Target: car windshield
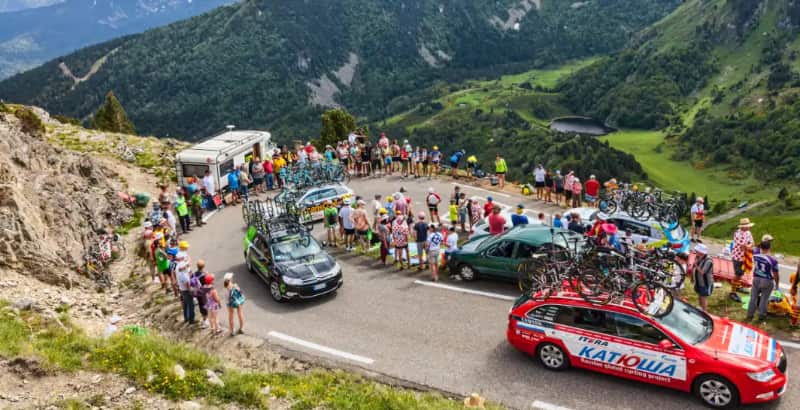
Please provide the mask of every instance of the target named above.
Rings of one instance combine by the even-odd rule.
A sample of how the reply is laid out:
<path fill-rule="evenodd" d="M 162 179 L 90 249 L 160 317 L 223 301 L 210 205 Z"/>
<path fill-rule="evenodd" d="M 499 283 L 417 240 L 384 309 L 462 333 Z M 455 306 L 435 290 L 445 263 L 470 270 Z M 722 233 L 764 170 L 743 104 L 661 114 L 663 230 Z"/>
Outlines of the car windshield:
<path fill-rule="evenodd" d="M 673 310 L 667 315 L 660 318 L 654 318 L 654 320 L 682 340 L 693 345 L 703 342 L 713 333 L 713 321 L 708 315 L 696 308 L 675 298 Z"/>
<path fill-rule="evenodd" d="M 478 238 L 469 241 L 463 245 L 460 249 L 465 252 L 471 252 L 476 251 L 478 247 L 479 247 L 483 244 L 488 242 L 488 240 L 494 238 L 494 237 L 486 235 L 488 236 L 482 236 Z"/>
<path fill-rule="evenodd" d="M 316 240 L 308 236 L 293 235 L 282 239 L 280 242 L 273 244 L 272 249 L 276 261 L 285 261 L 301 259 L 319 254 L 322 250 Z"/>

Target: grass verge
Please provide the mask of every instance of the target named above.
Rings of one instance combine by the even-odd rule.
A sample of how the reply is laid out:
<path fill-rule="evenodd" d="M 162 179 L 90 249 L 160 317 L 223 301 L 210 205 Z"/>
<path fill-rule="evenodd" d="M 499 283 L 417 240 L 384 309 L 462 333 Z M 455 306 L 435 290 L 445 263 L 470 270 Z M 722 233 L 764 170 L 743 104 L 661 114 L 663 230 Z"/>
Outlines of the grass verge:
<path fill-rule="evenodd" d="M 742 303 L 736 302 L 729 298 L 730 290 L 730 284 L 724 283 L 721 287 L 715 288 L 708 300 L 708 312 L 721 317 L 727 317 L 734 321 L 745 322 L 747 312 Z M 800 329 L 790 326 L 790 317 L 770 314 L 764 322 L 752 321 L 751 324 L 771 334 L 780 331 L 780 332 L 789 333 L 798 331 Z M 695 306 L 699 307 L 699 302 L 696 294 L 693 290 L 690 283 L 687 282 L 682 294 L 686 301 Z M 745 297 L 745 294 L 739 293 L 739 297 Z"/>
<path fill-rule="evenodd" d="M 433 410 L 463 409 L 463 404 L 435 393 L 423 393 L 379 384 L 360 376 L 342 371 L 317 370 L 306 374 L 245 372 L 225 367 L 221 360 L 193 347 L 167 339 L 151 332 L 135 332 L 123 330 L 108 339 L 92 338 L 67 321 L 66 314 L 61 317 L 62 326 L 57 322 L 30 311 L 17 312 L 5 302 L 0 301 L 0 358 L 27 357 L 37 358 L 51 370 L 68 372 L 82 369 L 119 374 L 152 393 L 157 393 L 173 400 L 203 399 L 212 404 L 235 403 L 250 408 L 268 408 L 270 395 L 288 401 L 293 409 L 341 408 L 352 409 L 410 409 Z M 209 383 L 206 378 L 206 369 L 215 371 L 224 383 L 224 387 Z M 177 363 L 186 370 L 183 378 L 177 377 L 173 369 Z M 500 409 L 499 405 L 487 405 L 486 409 Z M 271 387 L 268 395 L 261 391 L 267 386 Z"/>

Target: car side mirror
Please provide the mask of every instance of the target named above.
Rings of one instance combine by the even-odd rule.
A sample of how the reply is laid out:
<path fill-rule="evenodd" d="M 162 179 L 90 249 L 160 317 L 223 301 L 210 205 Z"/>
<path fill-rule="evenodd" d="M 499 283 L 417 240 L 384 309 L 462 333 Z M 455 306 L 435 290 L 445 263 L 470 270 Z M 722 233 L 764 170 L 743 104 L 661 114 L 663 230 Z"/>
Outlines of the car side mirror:
<path fill-rule="evenodd" d="M 663 349 L 671 349 L 675 348 L 675 346 L 673 342 L 667 339 L 662 339 L 658 344 L 659 347 Z"/>

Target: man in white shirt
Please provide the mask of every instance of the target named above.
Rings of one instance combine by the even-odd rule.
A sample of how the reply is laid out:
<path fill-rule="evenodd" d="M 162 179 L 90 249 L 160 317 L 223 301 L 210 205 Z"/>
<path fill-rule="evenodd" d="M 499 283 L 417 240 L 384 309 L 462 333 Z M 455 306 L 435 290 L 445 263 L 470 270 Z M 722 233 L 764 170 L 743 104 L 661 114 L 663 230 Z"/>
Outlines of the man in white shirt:
<path fill-rule="evenodd" d="M 214 180 L 211 174 L 210 170 L 206 170 L 205 174 L 202 180 L 203 187 L 205 187 L 206 191 L 209 195 L 213 197 L 215 194 L 215 185 Z"/>
<path fill-rule="evenodd" d="M 536 198 L 540 200 L 544 199 L 544 195 L 545 181 L 546 172 L 542 164 L 539 164 L 534 170 Z"/>

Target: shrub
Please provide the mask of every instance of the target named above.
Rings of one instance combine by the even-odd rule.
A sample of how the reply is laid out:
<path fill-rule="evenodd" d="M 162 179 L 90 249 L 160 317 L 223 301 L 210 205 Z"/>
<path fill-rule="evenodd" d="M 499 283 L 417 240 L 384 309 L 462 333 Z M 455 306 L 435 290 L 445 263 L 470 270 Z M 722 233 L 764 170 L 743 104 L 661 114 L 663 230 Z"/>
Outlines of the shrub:
<path fill-rule="evenodd" d="M 15 111 L 15 115 L 21 122 L 23 132 L 36 136 L 43 136 L 45 131 L 44 123 L 40 119 L 30 108 L 24 107 Z"/>
<path fill-rule="evenodd" d="M 55 115 L 52 117 L 61 123 L 67 125 L 72 125 L 81 126 L 82 124 L 80 120 L 68 116 L 60 115 Z"/>

